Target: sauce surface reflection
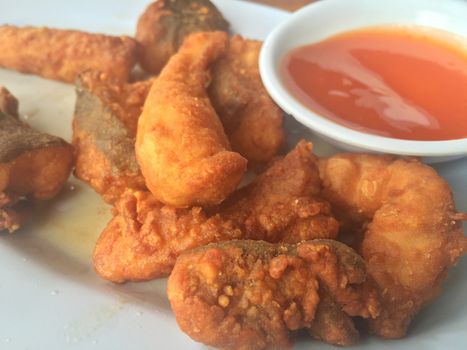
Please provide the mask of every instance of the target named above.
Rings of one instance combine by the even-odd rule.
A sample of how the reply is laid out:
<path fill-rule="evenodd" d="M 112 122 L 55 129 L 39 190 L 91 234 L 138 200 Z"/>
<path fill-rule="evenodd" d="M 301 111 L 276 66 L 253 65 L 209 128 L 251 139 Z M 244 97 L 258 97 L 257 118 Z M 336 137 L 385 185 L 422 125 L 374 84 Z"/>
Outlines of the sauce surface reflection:
<path fill-rule="evenodd" d="M 432 35 L 430 30 L 401 27 L 380 27 L 348 32 L 330 38 L 324 41 L 295 49 L 284 58 L 282 70 L 283 79 L 291 92 L 306 106 L 318 114 L 341 124 L 357 130 L 388 137 L 415 140 L 445 140 L 467 138 L 467 52 L 464 46 L 453 40 L 444 40 L 449 36 Z"/>

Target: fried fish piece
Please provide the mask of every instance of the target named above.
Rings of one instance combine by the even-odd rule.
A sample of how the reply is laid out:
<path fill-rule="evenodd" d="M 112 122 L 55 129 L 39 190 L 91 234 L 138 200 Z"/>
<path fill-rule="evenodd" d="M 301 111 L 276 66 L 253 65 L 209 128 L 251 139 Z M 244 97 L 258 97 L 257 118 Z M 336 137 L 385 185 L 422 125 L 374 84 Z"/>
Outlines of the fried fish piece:
<path fill-rule="evenodd" d="M 5 113 L 1 106 L 0 117 L 0 230 L 7 229 L 11 232 L 19 228 L 21 221 L 21 213 L 16 211 L 20 206 L 19 199 L 24 197 L 33 199 L 44 200 L 52 198 L 59 192 L 70 173 L 73 163 L 73 151 L 71 145 L 60 138 L 36 131 L 16 118 Z M 8 93 L 8 98 L 13 97 Z"/>
<path fill-rule="evenodd" d="M 130 72 L 137 60 L 137 44 L 135 40 L 126 36 L 119 37 L 99 34 L 87 33 L 79 31 L 48 28 L 28 27 L 20 27 L 8 25 L 0 26 L 0 67 L 17 70 L 24 73 L 31 73 L 50 79 L 73 83 L 78 74 L 89 69 L 96 70 L 106 74 L 116 80 L 124 82 L 128 81 Z"/>
<path fill-rule="evenodd" d="M 122 84 L 99 72 L 89 71 L 80 75 L 77 81 L 76 91 L 77 96 L 73 121 L 73 145 L 75 149 L 76 164 L 75 175 L 80 179 L 86 182 L 109 203 L 114 203 L 126 189 L 141 190 L 146 190 L 145 182 L 136 159 L 134 148 L 137 124 L 146 97 L 154 79 L 128 84 Z"/>
<path fill-rule="evenodd" d="M 171 56 L 175 54 L 183 42 L 184 38 L 190 34 L 197 32 L 222 31 L 228 32 L 229 25 L 215 6 L 208 0 L 159 0 L 150 4 L 138 20 L 135 38 L 139 43 L 139 58 L 141 66 L 148 72 L 159 73 L 168 61 Z"/>
<path fill-rule="evenodd" d="M 139 120 L 135 147 L 137 158 L 148 188 L 160 202 L 177 207 L 206 206 L 218 204 L 234 191 L 245 173 L 247 160 L 237 153 L 231 151 L 229 142 L 225 134 L 221 123 L 206 93 L 206 88 L 209 78 L 209 65 L 225 51 L 228 40 L 227 34 L 223 32 L 193 33 L 186 39 L 178 52 L 173 56 L 152 85 Z"/>
<path fill-rule="evenodd" d="M 433 301 L 439 294 L 448 271 L 467 250 L 467 239 L 464 235 L 460 220 L 467 219 L 467 214 L 457 213 L 449 185 L 430 167 L 415 159 L 405 159 L 387 155 L 349 154 L 340 154 L 320 161 L 320 173 L 323 180 L 323 196 L 333 205 L 336 215 L 340 215 L 356 232 L 363 231 L 362 239 L 357 240 L 357 248 L 367 263 L 369 276 L 377 283 L 382 300 L 382 311 L 379 317 L 369 322 L 371 330 L 378 335 L 387 338 L 399 338 L 404 336 L 413 317 L 426 305 Z"/>
<path fill-rule="evenodd" d="M 285 136 L 283 125 L 283 112 L 274 102 L 267 92 L 262 82 L 259 71 L 259 55 L 262 44 L 260 41 L 245 39 L 237 34 L 230 39 L 229 46 L 225 54 L 213 64 L 212 73 L 212 81 L 208 90 L 211 101 L 219 116 L 230 141 L 232 149 L 244 156 L 252 164 L 264 163 L 270 160 L 277 154 L 284 142 Z"/>
<path fill-rule="evenodd" d="M 225 207 L 222 205 L 207 211 L 199 207 L 179 209 L 164 205 L 148 192 L 126 192 L 114 208 L 114 216 L 102 233 L 96 245 L 93 256 L 95 270 L 104 278 L 116 282 L 123 282 L 128 280 L 139 281 L 165 276 L 171 271 L 177 257 L 186 250 L 210 243 L 238 239 L 251 239 L 293 243 L 316 238 L 336 238 L 338 230 L 338 223 L 331 215 L 329 205 L 320 200 L 317 196 L 321 188 L 315 157 L 310 153 L 311 145 L 302 142 L 284 158 L 276 162 L 265 172 L 244 189 L 235 194 Z"/>
<path fill-rule="evenodd" d="M 365 263 L 352 249 L 336 241 L 326 240 L 304 241 L 295 245 L 279 244 L 272 244 L 260 241 L 235 241 L 213 244 L 186 252 L 179 257 L 169 278 L 167 291 L 171 306 L 181 329 L 195 340 L 208 345 L 224 349 L 249 350 L 271 348 L 289 348 L 292 344 L 291 332 L 304 328 L 309 329 L 315 321 L 320 303 L 320 291 L 326 291 L 345 314 L 350 316 L 375 317 L 379 309 L 376 290 L 364 291 L 366 276 Z"/>

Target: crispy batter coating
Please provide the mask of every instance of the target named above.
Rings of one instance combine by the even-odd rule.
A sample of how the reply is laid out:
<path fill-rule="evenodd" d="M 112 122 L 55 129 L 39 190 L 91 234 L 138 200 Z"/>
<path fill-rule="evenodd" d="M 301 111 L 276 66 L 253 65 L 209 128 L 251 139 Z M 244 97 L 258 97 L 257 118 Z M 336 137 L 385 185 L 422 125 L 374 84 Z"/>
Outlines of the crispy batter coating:
<path fill-rule="evenodd" d="M 336 241 L 323 240 L 301 242 L 296 245 L 272 244 L 260 241 L 235 241 L 213 244 L 187 252 L 180 256 L 169 278 L 167 291 L 170 302 L 180 328 L 196 341 L 224 349 L 249 350 L 271 348 L 288 348 L 292 345 L 291 332 L 303 328 L 310 328 L 314 322 L 320 302 L 320 291 L 326 292 L 345 314 L 352 316 L 375 317 L 379 308 L 375 289 L 368 293 L 361 290 L 365 283 L 366 275 L 364 262 L 352 249 Z"/>
<path fill-rule="evenodd" d="M 449 185 L 431 168 L 413 159 L 400 159 L 390 156 L 383 156 L 359 154 L 342 154 L 320 161 L 320 171 L 324 187 L 323 195 L 334 207 L 336 213 L 341 213 L 343 218 L 358 232 L 364 227 L 362 240 L 357 246 L 368 266 L 368 272 L 378 285 L 382 300 L 382 313 L 377 319 L 370 321 L 371 330 L 382 337 L 397 338 L 404 336 L 411 320 L 420 309 L 435 298 L 439 293 L 448 271 L 467 250 L 467 240 L 464 236 L 460 221 L 467 216 L 456 212 Z"/>
<path fill-rule="evenodd" d="M 167 275 L 171 270 L 177 257 L 186 250 L 209 243 L 242 238 L 294 243 L 315 238 L 336 238 L 339 224 L 330 214 L 329 206 L 317 198 L 320 188 L 319 176 L 314 157 L 310 151 L 310 144 L 301 143 L 283 159 L 276 162 L 246 188 L 236 193 L 226 206 L 220 206 L 207 212 L 201 208 L 177 209 L 162 204 L 147 192 L 127 192 L 115 207 L 114 216 L 97 242 L 94 253 L 94 265 L 96 270 L 102 277 L 115 282 L 123 282 L 129 280 L 146 280 Z"/>
<path fill-rule="evenodd" d="M 289 154 L 273 163 L 249 185 L 237 191 L 213 211 L 222 213 L 223 217 L 233 220 L 249 237 L 270 242 L 297 242 L 317 238 L 336 238 L 339 226 L 336 220 L 332 217 L 329 203 L 320 200 L 321 182 L 317 165 L 317 158 L 311 153 L 313 145 L 301 140 Z"/>
<path fill-rule="evenodd" d="M 74 82 L 78 74 L 89 69 L 96 70 L 106 74 L 116 80 L 124 82 L 128 81 L 130 72 L 137 60 L 137 46 L 136 41 L 129 37 L 124 36 L 120 37 L 88 33 L 72 30 L 30 27 L 20 27 L 5 25 L 0 27 L 0 66 L 26 73 L 36 74 L 48 79 L 58 80 L 66 82 Z"/>
<path fill-rule="evenodd" d="M 73 151 L 71 146 L 60 138 L 39 132 L 22 123 L 19 119 L 3 112 L 12 109 L 17 116 L 17 100 L 5 89 L 1 89 L 0 94 L 6 98 L 0 97 L 0 101 L 7 100 L 16 102 L 4 104 L 0 102 L 0 230 L 7 229 L 11 232 L 19 228 L 22 218 L 22 213 L 18 211 L 22 205 L 18 202 L 20 198 L 26 197 L 34 199 L 45 200 L 53 197 L 59 192 L 71 171 L 73 160 Z"/>
<path fill-rule="evenodd" d="M 259 55 L 262 44 L 260 41 L 245 39 L 238 35 L 234 35 L 230 40 L 229 46 L 225 54 L 213 64 L 212 82 L 208 90 L 212 103 L 220 118 L 231 143 L 232 149 L 241 154 L 252 163 L 263 163 L 268 161 L 277 154 L 284 142 L 283 113 L 270 97 L 263 85 L 259 71 Z"/>
<path fill-rule="evenodd" d="M 181 45 L 185 37 L 192 33 L 199 32 L 218 31 L 228 31 L 229 24 L 215 6 L 208 0 L 159 0 L 150 4 L 141 16 L 138 21 L 135 37 L 139 43 L 139 58 L 141 66 L 148 72 L 159 73 L 171 56 L 175 54 Z"/>
<path fill-rule="evenodd" d="M 1 177 L 0 190 L 19 196 L 30 196 L 36 199 L 45 200 L 54 197 L 60 190 L 64 182 L 70 174 L 72 166 L 72 147 L 62 139 L 35 131 L 31 128 L 20 123 L 15 123 L 16 119 L 0 113 L 0 169 Z"/>
<path fill-rule="evenodd" d="M 114 203 L 126 189 L 139 190 L 146 190 L 146 185 L 138 164 L 134 150 L 137 122 L 147 95 L 154 79 L 128 84 L 122 84 L 111 79 L 103 73 L 88 71 L 79 76 L 76 89 L 77 95 L 73 123 L 73 140 L 76 161 L 75 176 L 86 182 L 101 195 L 106 202 Z"/>
<path fill-rule="evenodd" d="M 147 186 L 157 199 L 164 203 L 178 207 L 187 207 L 195 205 L 205 206 L 218 204 L 234 191 L 244 175 L 247 161 L 240 154 L 230 151 L 230 146 L 219 119 L 210 102 L 205 89 L 209 80 L 209 64 L 225 51 L 228 40 L 227 34 L 222 32 L 195 33 L 188 37 L 178 52 L 170 60 L 152 86 L 139 119 L 136 142 L 136 154 Z"/>
<path fill-rule="evenodd" d="M 77 84 L 77 96 L 73 127 L 73 141 L 76 151 L 76 176 L 89 184 L 109 203 L 114 203 L 126 189 L 142 190 L 146 187 L 134 154 L 134 138 L 137 122 L 152 80 L 131 84 L 123 84 L 115 81 L 106 75 L 88 71 L 80 75 Z M 211 99 L 215 102 L 229 141 L 234 142 L 232 149 L 246 158 L 254 165 L 264 162 L 276 154 L 283 139 L 282 116 L 279 110 L 268 97 L 261 83 L 257 66 L 258 55 L 261 43 L 235 36 L 231 40 L 226 54 L 215 67 L 213 81 L 210 91 Z M 265 103 L 248 103 L 261 94 L 266 94 L 260 100 Z M 261 159 L 254 154 L 261 154 Z"/>
<path fill-rule="evenodd" d="M 114 209 L 114 216 L 102 233 L 96 244 L 93 256 L 95 270 L 100 276 L 113 282 L 142 281 L 160 277 L 167 276 L 172 269 L 176 259 L 181 252 L 213 242 L 242 238 L 243 234 L 232 222 L 222 220 L 219 215 L 208 216 L 201 207 L 187 208 L 175 208 L 164 205 L 155 199 L 151 192 L 126 192 L 117 203 Z"/>
<path fill-rule="evenodd" d="M 313 338 L 332 344 L 342 346 L 350 346 L 358 343 L 360 336 L 351 317 L 344 312 L 339 304 L 334 299 L 329 291 L 325 287 L 321 287 L 318 292 L 319 296 L 319 303 L 316 310 L 314 319 L 308 329 L 309 333 Z"/>

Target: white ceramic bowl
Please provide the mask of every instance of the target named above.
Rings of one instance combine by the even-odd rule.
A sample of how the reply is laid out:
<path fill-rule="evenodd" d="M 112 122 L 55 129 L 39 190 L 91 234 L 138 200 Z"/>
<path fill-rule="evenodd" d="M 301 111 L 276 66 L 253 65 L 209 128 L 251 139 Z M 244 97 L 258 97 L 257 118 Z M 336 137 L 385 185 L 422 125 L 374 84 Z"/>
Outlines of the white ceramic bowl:
<path fill-rule="evenodd" d="M 380 152 L 403 155 L 421 156 L 432 163 L 467 156 L 467 138 L 457 140 L 439 141 L 412 141 L 379 136 L 357 131 L 336 123 L 317 114 L 306 107 L 293 96 L 283 83 L 280 72 L 281 63 L 286 53 L 297 47 L 317 42 L 336 34 L 358 28 L 385 25 L 417 25 L 445 30 L 454 33 L 467 42 L 467 1 L 461 0 L 395 0 L 387 1 L 365 0 L 323 0 L 305 7 L 292 15 L 269 35 L 263 46 L 260 57 L 260 70 L 263 81 L 269 93 L 284 111 L 325 139 L 341 148 L 352 151 Z M 467 122 L 467 110 L 464 122 Z"/>

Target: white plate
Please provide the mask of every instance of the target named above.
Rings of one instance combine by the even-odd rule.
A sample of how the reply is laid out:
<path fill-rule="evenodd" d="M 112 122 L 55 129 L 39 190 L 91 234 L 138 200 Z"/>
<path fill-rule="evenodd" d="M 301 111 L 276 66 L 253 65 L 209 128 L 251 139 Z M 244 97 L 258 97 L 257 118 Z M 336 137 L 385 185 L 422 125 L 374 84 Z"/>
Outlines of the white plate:
<path fill-rule="evenodd" d="M 58 198 L 36 213 L 31 223 L 13 235 L 3 234 L 0 238 L 0 349 L 109 349 L 116 350 L 139 349 L 203 349 L 202 345 L 192 341 L 179 331 L 165 295 L 166 279 L 147 283 L 116 285 L 102 280 L 94 273 L 91 262 L 91 254 L 95 240 L 109 219 L 109 209 L 91 189 L 72 178 L 66 189 Z M 26 24 L 73 28 L 117 34 L 133 34 L 137 17 L 149 1 L 145 0 L 114 1 L 110 0 L 37 1 L 31 0 L 0 0 L 0 23 Z M 465 349 L 467 342 L 467 303 L 464 298 L 467 293 L 467 258 L 453 271 L 442 295 L 433 305 L 418 316 L 406 338 L 399 341 L 383 341 L 375 338 L 363 339 L 360 349 L 412 349 L 416 346 L 425 349 Z M 36 128 L 70 139 L 71 131 L 70 125 L 75 97 L 72 86 L 0 69 L 0 84 L 6 85 L 20 99 L 20 112 L 29 116 L 27 121 Z M 285 12 L 233 0 L 216 0 L 217 4 L 237 32 L 250 37 L 264 38 L 271 29 L 288 16 Z M 451 184 L 460 210 L 467 210 L 467 160 L 444 164 L 438 168 Z M 291 135 L 290 145 L 301 135 L 312 139 L 307 130 L 302 129 L 290 118 L 286 123 Z M 296 349 L 331 349 L 328 345 L 305 339 L 296 344 Z M 332 154 L 333 148 L 317 140 L 316 150 L 320 154 Z"/>

